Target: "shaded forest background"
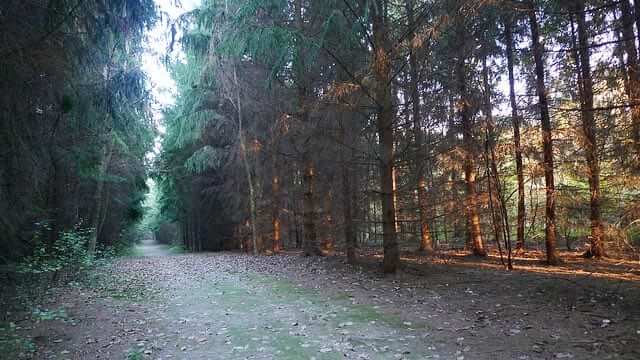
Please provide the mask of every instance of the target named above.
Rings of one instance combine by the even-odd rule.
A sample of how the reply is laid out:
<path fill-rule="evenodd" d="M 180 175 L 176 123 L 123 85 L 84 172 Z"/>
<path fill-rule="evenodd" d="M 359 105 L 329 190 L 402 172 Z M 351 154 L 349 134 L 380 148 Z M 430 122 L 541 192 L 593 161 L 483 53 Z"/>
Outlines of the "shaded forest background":
<path fill-rule="evenodd" d="M 150 111 L 151 98 L 145 74 L 140 69 L 145 33 L 158 17 L 152 0 L 78 1 L 28 1 L 8 0 L 0 5 L 0 247 L 0 262 L 5 263 L 29 255 L 47 259 L 49 253 L 69 251 L 75 245 L 83 247 L 90 253 L 112 246 L 126 247 L 135 224 L 143 215 L 142 203 L 147 187 L 145 183 L 149 167 L 144 156 L 152 150 L 155 134 Z"/>
<path fill-rule="evenodd" d="M 150 0 L 82 1 L 4 1 L 0 25 L 1 112 L 0 223 L 2 261 L 7 263 L 23 256 L 52 251 L 75 231 L 91 255 L 97 248 L 132 242 L 141 231 L 153 231 L 162 242 L 181 244 L 193 251 L 233 249 L 270 253 L 297 247 L 310 256 L 344 251 L 350 260 L 367 248 L 383 248 L 384 271 L 395 272 L 402 250 L 437 251 L 463 248 L 480 257 L 495 249 L 508 258 L 513 253 L 542 249 L 549 263 L 559 263 L 558 248 L 577 249 L 589 257 L 635 255 L 640 240 L 638 174 L 640 163 L 640 130 L 638 52 L 640 5 L 637 1 L 566 1 L 206 0 L 196 9 L 169 23 L 165 62 L 177 85 L 176 103 L 166 109 L 159 130 L 152 123 L 150 92 L 139 65 L 145 30 L 161 18 Z M 147 157 L 158 134 L 162 135 L 162 150 L 152 161 Z M 152 200 L 143 206 L 147 177 L 153 177 Z"/>

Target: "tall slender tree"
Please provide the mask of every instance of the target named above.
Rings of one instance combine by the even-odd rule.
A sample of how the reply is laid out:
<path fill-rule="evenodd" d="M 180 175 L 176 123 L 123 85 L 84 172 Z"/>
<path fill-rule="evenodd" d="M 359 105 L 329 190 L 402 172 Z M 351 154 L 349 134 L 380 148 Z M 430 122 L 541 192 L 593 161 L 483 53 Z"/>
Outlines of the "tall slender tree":
<path fill-rule="evenodd" d="M 553 265 L 558 264 L 560 260 L 558 256 L 556 247 L 557 241 L 556 216 L 556 206 L 555 202 L 556 196 L 554 173 L 553 134 L 548 104 L 547 93 L 545 82 L 545 68 L 543 55 L 544 49 L 540 41 L 540 37 L 539 24 L 537 14 L 538 9 L 532 0 L 526 2 L 531 34 L 532 50 L 535 64 L 536 86 L 536 90 L 538 98 L 538 105 L 540 114 L 543 146 L 543 162 L 545 178 L 546 205 L 545 212 L 545 241 L 547 262 Z"/>
<path fill-rule="evenodd" d="M 587 255 L 599 258 L 605 255 L 603 239 L 603 228 L 601 216 L 600 162 L 598 151 L 598 145 L 596 133 L 597 129 L 594 110 L 594 104 L 593 81 L 591 71 L 591 61 L 589 41 L 589 30 L 586 19 L 584 0 L 574 0 L 573 9 L 577 18 L 578 42 L 578 56 L 576 60 L 580 94 L 580 102 L 586 161 L 588 169 L 588 177 L 590 192 L 590 210 L 591 232 L 590 241 L 592 245 Z"/>
<path fill-rule="evenodd" d="M 526 216 L 525 199 L 525 185 L 523 163 L 523 154 L 520 131 L 522 119 L 519 113 L 517 101 L 516 97 L 514 68 L 515 64 L 514 57 L 514 39 L 513 32 L 514 22 L 513 20 L 514 14 L 511 12 L 504 15 L 503 21 L 506 50 L 507 65 L 509 85 L 509 101 L 511 109 L 511 118 L 513 129 L 513 136 L 516 168 L 518 200 L 517 201 L 517 234 L 516 245 L 517 249 L 525 249 L 525 220 Z"/>

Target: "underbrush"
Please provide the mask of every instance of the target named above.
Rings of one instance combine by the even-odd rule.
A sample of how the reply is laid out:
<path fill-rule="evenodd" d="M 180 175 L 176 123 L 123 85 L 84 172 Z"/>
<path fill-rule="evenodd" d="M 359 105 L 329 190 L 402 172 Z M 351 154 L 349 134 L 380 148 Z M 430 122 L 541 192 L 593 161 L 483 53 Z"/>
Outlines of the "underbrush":
<path fill-rule="evenodd" d="M 24 329 L 20 324 L 25 321 L 32 323 L 57 320 L 66 321 L 67 315 L 63 308 L 57 309 L 49 309 L 43 305 L 62 286 L 78 286 L 87 281 L 91 269 L 105 265 L 117 257 L 130 254 L 132 246 L 124 240 L 109 247 L 98 247 L 94 255 L 87 251 L 91 230 L 77 229 L 61 232 L 53 244 L 47 243 L 42 235 L 47 230 L 44 226 L 41 231 L 36 231 L 32 239 L 34 251 L 29 255 L 13 263 L 0 267 L 0 338 L 0 357 L 6 356 L 13 359 L 29 358 L 37 349 L 30 338 L 21 333 Z"/>
<path fill-rule="evenodd" d="M 2 322 L 0 325 L 0 353 L 7 357 L 7 359 L 12 358 L 16 359 L 29 358 L 36 351 L 36 347 L 32 340 L 23 336 L 18 333 L 19 327 L 13 322 Z"/>

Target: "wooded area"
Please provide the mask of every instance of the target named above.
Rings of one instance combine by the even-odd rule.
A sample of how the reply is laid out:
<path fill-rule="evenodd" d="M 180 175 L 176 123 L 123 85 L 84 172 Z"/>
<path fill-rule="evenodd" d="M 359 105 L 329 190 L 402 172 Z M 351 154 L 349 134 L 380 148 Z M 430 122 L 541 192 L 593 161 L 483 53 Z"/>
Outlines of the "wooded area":
<path fill-rule="evenodd" d="M 11 262 L 38 249 L 48 250 L 65 231 L 85 231 L 89 254 L 97 247 L 131 242 L 139 228 L 148 175 L 155 179 L 156 200 L 146 225 L 165 241 L 181 242 L 190 250 L 244 249 L 256 253 L 301 247 L 307 256 L 343 252 L 353 261 L 357 248 L 383 247 L 385 272 L 395 272 L 402 250 L 432 251 L 464 248 L 481 257 L 496 249 L 510 268 L 513 254 L 542 248 L 550 265 L 561 261 L 557 248 L 582 249 L 587 257 L 634 255 L 638 240 L 638 176 L 640 144 L 640 114 L 637 105 L 639 15 L 628 1 L 346 1 L 204 1 L 194 10 L 166 23 L 168 47 L 163 59 L 177 85 L 177 100 L 165 109 L 160 124 L 152 119 L 152 100 L 140 62 L 144 33 L 159 17 L 151 0 L 106 2 L 9 2 L 3 5 L 2 82 L 3 89 L 1 222 L 3 262 Z M 162 136 L 160 154 L 150 156 L 157 135 Z"/>
<path fill-rule="evenodd" d="M 242 359 L 464 359 L 639 358 L 640 250 L 640 0 L 1 0 L 0 5 L 0 358 Z"/>
<path fill-rule="evenodd" d="M 148 168 L 144 157 L 152 148 L 155 135 L 149 107 L 151 100 L 145 75 L 139 66 L 145 32 L 157 16 L 153 0 L 131 1 L 17 1 L 9 0 L 0 5 L 0 180 L 0 262 L 9 263 L 28 255 L 51 252 L 66 232 L 84 232 L 88 252 L 116 245 L 130 237 L 132 226 L 142 218 Z"/>
<path fill-rule="evenodd" d="M 178 223 L 185 246 L 196 251 L 242 248 L 257 253 L 296 247 L 311 255 L 341 251 L 353 259 L 357 248 L 383 246 L 385 272 L 395 272 L 401 250 L 435 251 L 464 248 L 481 257 L 490 249 L 498 250 L 511 268 L 511 256 L 533 249 L 544 249 L 548 264 L 560 263 L 557 248 L 582 249 L 587 257 L 632 255 L 637 244 L 639 118 L 636 101 L 638 59 L 636 22 L 640 21 L 627 1 L 333 1 L 251 1 L 207 1 L 172 25 L 176 42 L 181 44 L 186 56 L 170 63 L 179 88 L 177 103 L 165 112 L 166 133 L 157 166 L 163 221 Z"/>

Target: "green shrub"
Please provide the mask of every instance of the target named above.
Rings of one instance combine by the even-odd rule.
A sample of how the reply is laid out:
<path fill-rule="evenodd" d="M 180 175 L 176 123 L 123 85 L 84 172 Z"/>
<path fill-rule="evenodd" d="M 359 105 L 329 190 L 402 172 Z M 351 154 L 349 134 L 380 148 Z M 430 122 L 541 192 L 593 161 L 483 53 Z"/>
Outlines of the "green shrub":
<path fill-rule="evenodd" d="M 90 231 L 86 230 L 75 230 L 61 232 L 54 244 L 48 248 L 44 242 L 40 240 L 39 232 L 36 232 L 35 239 L 37 244 L 32 255 L 26 257 L 18 264 L 18 271 L 22 273 L 28 273 L 35 274 L 53 272 L 57 272 L 66 269 L 79 269 L 91 265 L 93 260 L 87 251 L 87 244 Z"/>

